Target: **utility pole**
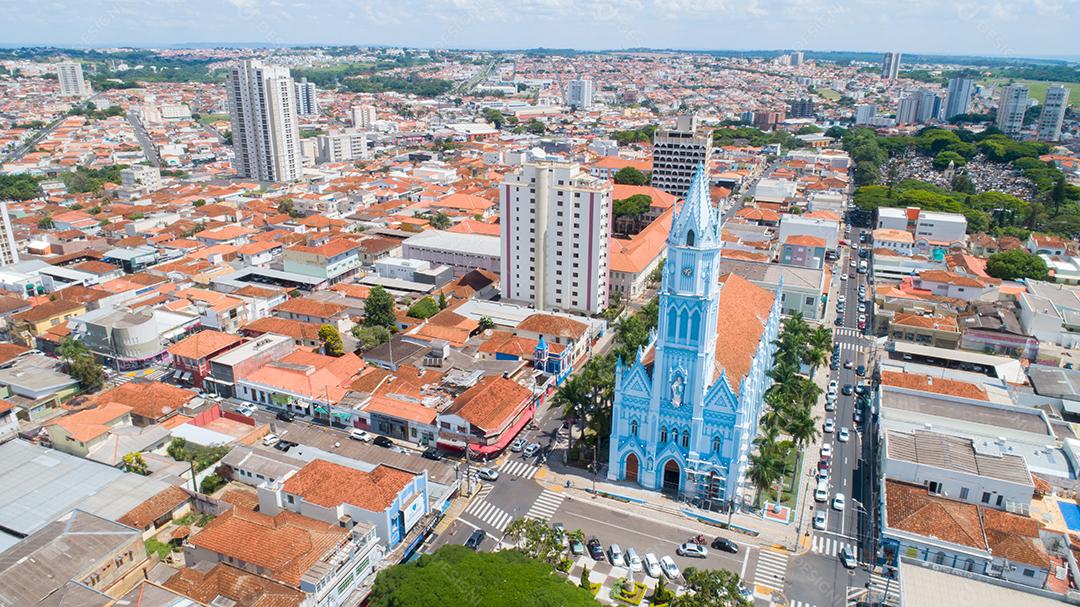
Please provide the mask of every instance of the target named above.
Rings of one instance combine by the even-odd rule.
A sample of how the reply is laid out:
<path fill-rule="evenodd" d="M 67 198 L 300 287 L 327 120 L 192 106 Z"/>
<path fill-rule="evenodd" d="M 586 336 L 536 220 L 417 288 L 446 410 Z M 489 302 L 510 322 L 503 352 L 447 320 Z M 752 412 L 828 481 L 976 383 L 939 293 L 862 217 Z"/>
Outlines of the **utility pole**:
<path fill-rule="evenodd" d="M 596 492 L 596 481 L 598 470 L 598 462 L 597 464 L 598 450 L 599 436 L 597 436 L 594 444 L 593 471 L 592 488 L 592 492 L 595 496 Z"/>
<path fill-rule="evenodd" d="M 196 474 L 194 466 L 194 460 L 189 460 L 189 464 L 192 478 L 193 492 L 199 493 L 196 478 Z"/>

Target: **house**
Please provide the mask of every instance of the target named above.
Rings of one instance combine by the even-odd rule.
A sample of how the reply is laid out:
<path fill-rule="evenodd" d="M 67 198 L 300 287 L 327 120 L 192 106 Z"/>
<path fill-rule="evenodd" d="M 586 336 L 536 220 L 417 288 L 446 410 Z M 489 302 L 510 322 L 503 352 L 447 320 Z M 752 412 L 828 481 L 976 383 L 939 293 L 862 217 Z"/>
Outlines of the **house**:
<path fill-rule="evenodd" d="M 183 516 L 192 510 L 192 497 L 187 491 L 176 486 L 170 486 L 139 504 L 117 519 L 118 523 L 140 530 L 143 534 L 144 540 L 152 537 L 163 527 L 170 523 L 174 519 Z"/>
<path fill-rule="evenodd" d="M 301 591 L 225 563 L 219 563 L 206 571 L 192 568 L 184 568 L 164 582 L 163 586 L 167 589 L 197 601 L 201 604 L 212 605 L 216 602 L 221 603 L 223 599 L 236 607 L 305 607 L 309 604 L 307 595 Z"/>
<path fill-rule="evenodd" d="M 826 249 L 826 241 L 819 237 L 803 235 L 794 235 L 788 237 L 783 243 L 779 260 L 782 264 L 820 269 L 824 266 Z"/>
<path fill-rule="evenodd" d="M 292 272 L 316 278 L 328 284 L 336 284 L 356 274 L 360 267 L 359 244 L 351 239 L 337 238 L 317 246 L 297 245 L 285 249 L 283 256 L 283 267 L 286 272 Z"/>
<path fill-rule="evenodd" d="M 13 438 L 17 435 L 19 426 L 14 403 L 4 400 L 0 400 L 0 443 Z"/>
<path fill-rule="evenodd" d="M 566 372 L 582 359 L 591 350 L 590 329 L 588 324 L 566 316 L 547 313 L 534 313 L 517 324 L 513 331 L 515 335 L 539 341 L 543 340 L 554 357 L 544 365 L 544 370 L 555 375 L 560 375 Z"/>
<path fill-rule="evenodd" d="M 81 315 L 86 313 L 87 309 L 83 303 L 64 299 L 56 299 L 37 305 L 26 311 L 12 315 L 11 330 L 13 340 L 18 341 L 29 347 L 36 347 L 35 338 L 42 335 L 51 328 L 59 326 L 70 318 Z"/>
<path fill-rule="evenodd" d="M 439 437 L 438 441 L 441 446 L 459 450 L 470 450 L 477 455 L 492 457 L 503 451 L 533 417 L 538 405 L 533 391 L 512 380 L 499 376 L 492 376 L 483 379 L 456 397 L 451 405 L 438 414 Z"/>
<path fill-rule="evenodd" d="M 236 395 L 240 398 L 263 404 L 275 409 L 293 411 L 327 421 L 330 419 L 330 407 L 343 398 L 351 382 L 365 366 L 365 362 L 353 353 L 347 353 L 340 357 L 327 356 L 304 350 L 297 350 L 279 359 L 269 361 L 236 379 Z"/>
<path fill-rule="evenodd" d="M 903 230 L 887 228 L 879 228 L 872 231 L 872 243 L 875 248 L 880 248 L 887 249 L 903 256 L 909 256 L 913 254 L 914 250 L 914 236 L 909 232 Z"/>
<path fill-rule="evenodd" d="M 331 325 L 343 332 L 348 330 L 353 324 L 349 317 L 348 306 L 338 303 L 318 300 L 310 297 L 299 297 L 289 299 L 273 308 L 273 315 L 279 318 L 302 321 L 319 325 Z"/>
<path fill-rule="evenodd" d="M 1058 237 L 1032 232 L 1024 244 L 1029 252 L 1039 255 L 1060 256 L 1066 255 L 1068 251 L 1068 245 L 1066 241 Z"/>
<path fill-rule="evenodd" d="M 131 425 L 131 408 L 117 403 L 107 403 L 100 406 L 82 410 L 59 418 L 46 427 L 53 447 L 63 452 L 82 457 L 87 457 L 93 449 L 107 438 L 111 429 L 118 426 Z"/>
<path fill-rule="evenodd" d="M 260 511 L 270 514 L 285 510 L 348 529 L 358 525 L 373 529 L 378 542 L 387 550 L 396 547 L 428 513 L 427 473 L 417 474 L 383 464 L 366 471 L 316 458 L 298 470 L 260 490 Z"/>
<path fill-rule="evenodd" d="M 238 397 L 237 386 L 239 379 L 260 368 L 268 362 L 280 359 L 295 351 L 297 347 L 291 337 L 270 333 L 248 341 L 210 359 L 210 375 L 203 378 L 204 390 L 225 397 Z"/>
<path fill-rule="evenodd" d="M 922 270 L 912 281 L 915 288 L 928 291 L 933 295 L 961 300 L 969 302 L 982 301 L 993 301 L 998 299 L 998 285 L 1000 281 L 990 278 L 985 278 L 942 270 Z"/>
<path fill-rule="evenodd" d="M 31 354 L 19 357 L 11 364 L 0 368 L 0 394 L 9 402 L 15 405 L 15 413 L 18 419 L 30 422 L 36 422 L 45 418 L 58 406 L 79 392 L 79 381 L 60 371 L 62 365 L 60 361 L 40 354 Z"/>
<path fill-rule="evenodd" d="M 243 342 L 243 337 L 210 329 L 195 333 L 169 346 L 167 350 L 172 357 L 173 365 L 176 370 L 174 374 L 175 379 L 200 389 L 203 389 L 203 381 L 210 373 L 210 359 L 230 349 Z"/>
<path fill-rule="evenodd" d="M 160 423 L 176 415 L 198 396 L 196 392 L 157 381 L 132 381 L 107 390 L 93 396 L 93 402 L 98 404 L 111 403 L 122 404 L 131 408 L 131 420 L 133 424 L 140 427 Z"/>
<path fill-rule="evenodd" d="M 244 336 L 255 337 L 265 334 L 270 333 L 291 337 L 297 345 L 306 348 L 317 349 L 322 347 L 322 342 L 319 336 L 320 325 L 313 323 L 276 317 L 262 318 L 243 326 L 241 330 Z"/>

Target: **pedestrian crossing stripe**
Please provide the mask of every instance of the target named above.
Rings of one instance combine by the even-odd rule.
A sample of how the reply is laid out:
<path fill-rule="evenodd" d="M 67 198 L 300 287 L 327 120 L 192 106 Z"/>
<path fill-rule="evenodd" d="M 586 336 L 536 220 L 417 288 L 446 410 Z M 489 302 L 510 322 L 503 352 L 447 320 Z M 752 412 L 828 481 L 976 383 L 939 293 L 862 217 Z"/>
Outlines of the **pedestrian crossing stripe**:
<path fill-rule="evenodd" d="M 817 607 L 816 605 L 809 603 L 797 600 L 793 600 L 788 602 L 788 607 Z"/>
<path fill-rule="evenodd" d="M 772 550 L 760 550 L 754 580 L 755 585 L 763 587 L 773 591 L 783 591 L 788 558 L 787 554 Z"/>
<path fill-rule="evenodd" d="M 533 478 L 538 470 L 538 467 L 519 460 L 514 460 L 508 459 L 500 465 L 499 470 L 508 474 L 527 479 Z"/>
<path fill-rule="evenodd" d="M 812 550 L 814 553 L 832 556 L 837 556 L 842 549 L 846 547 L 854 549 L 854 545 L 830 537 L 815 535 L 812 542 Z"/>
<path fill-rule="evenodd" d="M 496 531 L 501 532 L 510 523 L 512 516 L 486 500 L 476 500 L 466 509 L 465 513 L 482 522 L 493 527 Z"/>
<path fill-rule="evenodd" d="M 540 494 L 530 509 L 526 514 L 526 517 L 541 520 L 549 520 L 562 504 L 564 498 L 563 494 L 545 489 Z"/>

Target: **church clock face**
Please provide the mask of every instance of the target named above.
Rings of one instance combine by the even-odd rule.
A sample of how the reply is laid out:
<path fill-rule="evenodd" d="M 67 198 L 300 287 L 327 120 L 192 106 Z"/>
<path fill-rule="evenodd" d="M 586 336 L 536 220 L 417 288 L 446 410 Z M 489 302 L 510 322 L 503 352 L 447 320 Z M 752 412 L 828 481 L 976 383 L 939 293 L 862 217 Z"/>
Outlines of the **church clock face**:
<path fill-rule="evenodd" d="M 682 272 L 684 276 L 689 277 L 693 275 L 693 267 L 689 265 L 682 267 Z"/>

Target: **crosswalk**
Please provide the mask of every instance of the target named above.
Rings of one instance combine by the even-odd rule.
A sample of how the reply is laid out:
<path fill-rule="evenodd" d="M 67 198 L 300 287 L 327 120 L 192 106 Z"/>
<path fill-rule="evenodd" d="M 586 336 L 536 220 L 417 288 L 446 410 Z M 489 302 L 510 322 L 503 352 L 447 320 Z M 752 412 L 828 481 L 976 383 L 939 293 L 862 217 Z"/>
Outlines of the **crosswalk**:
<path fill-rule="evenodd" d="M 526 517 L 542 520 L 550 520 L 551 516 L 556 512 L 561 505 L 564 498 L 563 494 L 558 492 L 545 489 L 540 494 L 530 509 L 526 514 Z"/>
<path fill-rule="evenodd" d="M 788 558 L 786 553 L 768 549 L 762 549 L 759 553 L 754 579 L 755 586 L 763 587 L 772 592 L 782 592 L 784 587 L 784 580 L 786 573 Z"/>
<path fill-rule="evenodd" d="M 900 581 L 896 579 L 892 580 L 874 572 L 870 577 L 869 593 L 866 587 L 849 586 L 847 590 L 847 606 L 852 607 L 870 602 L 888 607 L 900 607 Z"/>
<path fill-rule="evenodd" d="M 493 504 L 484 499 L 487 494 L 482 492 L 481 496 L 475 499 L 465 511 L 466 514 L 479 521 L 486 524 L 501 533 L 512 520 L 512 516 Z"/>
<path fill-rule="evenodd" d="M 838 349 L 842 353 L 846 352 L 853 353 L 858 353 L 863 350 L 863 346 L 858 344 L 847 342 L 837 342 Z"/>
<path fill-rule="evenodd" d="M 830 556 L 837 556 L 843 548 L 848 547 L 852 550 L 856 550 L 854 545 L 837 539 L 826 536 L 814 535 L 812 542 L 812 552 Z"/>
<path fill-rule="evenodd" d="M 817 605 L 802 601 L 796 600 L 792 600 L 787 603 L 788 607 L 817 607 Z"/>
<path fill-rule="evenodd" d="M 527 462 L 515 459 L 507 459 L 498 468 L 501 472 L 527 479 L 533 478 L 538 470 L 538 466 L 527 463 Z"/>
<path fill-rule="evenodd" d="M 857 338 L 859 337 L 863 337 L 863 332 L 855 328 L 845 327 L 837 327 L 833 329 L 834 336 L 853 337 Z"/>

